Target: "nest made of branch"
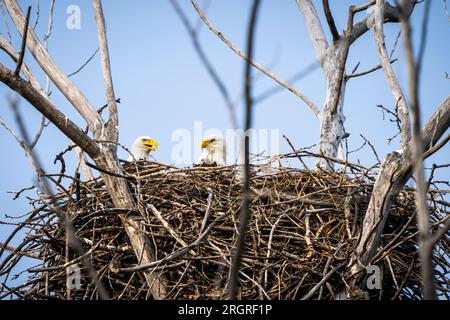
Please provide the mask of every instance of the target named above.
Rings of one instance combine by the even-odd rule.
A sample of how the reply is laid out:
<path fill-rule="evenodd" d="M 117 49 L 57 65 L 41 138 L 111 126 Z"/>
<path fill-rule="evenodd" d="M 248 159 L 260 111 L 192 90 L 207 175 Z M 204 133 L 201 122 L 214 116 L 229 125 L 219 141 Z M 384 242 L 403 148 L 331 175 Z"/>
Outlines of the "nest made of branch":
<path fill-rule="evenodd" d="M 66 191 L 58 194 L 58 202 L 72 222 L 102 283 L 107 287 L 113 299 L 145 299 L 151 297 L 143 272 L 151 272 L 166 282 L 167 299 L 220 299 L 226 296 L 230 264 L 237 235 L 240 207 L 242 203 L 242 175 L 238 166 L 177 168 L 150 162 L 126 165 L 126 172 L 136 179 L 128 179 L 139 209 L 134 213 L 113 207 L 104 183 L 100 178 L 87 182 L 75 181 Z M 331 299 L 344 286 L 347 279 L 343 266 L 347 264 L 356 244 L 371 194 L 373 182 L 368 171 L 362 170 L 350 177 L 342 173 L 319 170 L 306 170 L 265 165 L 253 167 L 251 179 L 251 214 L 240 274 L 240 297 L 244 299 L 299 299 L 306 296 L 315 299 Z M 25 285 L 9 290 L 23 298 L 66 299 L 66 267 L 71 264 L 79 266 L 82 271 L 81 288 L 70 291 L 71 299 L 98 299 L 98 293 L 73 250 L 66 251 L 66 234 L 52 209 L 45 204 L 35 210 L 33 218 L 28 222 L 32 239 L 22 250 L 39 257 L 42 263 L 28 271 L 33 275 Z M 383 269 L 382 290 L 367 291 L 371 298 L 421 299 L 420 272 L 417 256 L 414 197 L 413 191 L 405 189 L 400 192 L 393 201 L 380 244 L 380 249 L 372 262 Z M 156 250 L 156 264 L 145 270 L 135 270 L 138 262 L 118 214 L 133 214 L 140 219 L 142 230 Z M 448 269 L 450 265 L 447 251 L 444 246 L 435 256 L 444 276 L 436 278 L 440 287 L 448 290 Z M 443 212 L 436 207 L 432 211 L 433 222 L 442 219 Z M 312 289 L 328 274 L 328 278 L 318 290 Z"/>

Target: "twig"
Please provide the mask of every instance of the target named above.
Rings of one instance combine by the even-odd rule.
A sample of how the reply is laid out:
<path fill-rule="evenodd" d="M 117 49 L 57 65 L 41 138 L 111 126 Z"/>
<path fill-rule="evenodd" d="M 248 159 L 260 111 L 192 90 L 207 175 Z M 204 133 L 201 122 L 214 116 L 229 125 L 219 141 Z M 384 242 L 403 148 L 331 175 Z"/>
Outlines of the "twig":
<path fill-rule="evenodd" d="M 184 247 L 188 247 L 188 244 L 181 238 L 178 235 L 164 219 L 159 211 L 151 204 L 147 205 L 153 213 L 162 224 L 177 242 Z M 190 253 L 194 256 L 196 255 L 195 251 L 190 249 Z"/>
<path fill-rule="evenodd" d="M 309 300 L 320 287 L 327 282 L 330 277 L 335 273 L 341 269 L 346 265 L 346 263 L 342 263 L 340 264 L 329 271 L 310 291 L 301 298 L 301 300 Z"/>
<path fill-rule="evenodd" d="M 132 180 L 137 179 L 134 177 L 118 173 L 116 173 L 100 167 L 87 161 L 86 160 L 86 165 L 103 173 L 106 174 L 116 177 Z"/>
<path fill-rule="evenodd" d="M 383 65 L 379 64 L 378 65 L 367 70 L 362 72 L 357 73 L 353 73 L 349 75 L 345 75 L 345 78 L 348 79 L 363 76 L 369 74 L 382 68 L 382 66 Z M 392 64 L 399 60 L 397 59 L 398 58 L 390 60 L 390 63 Z"/>
<path fill-rule="evenodd" d="M 320 66 L 317 62 L 312 62 L 314 63 L 311 63 L 302 70 L 298 72 L 291 77 L 286 81 L 289 83 L 295 83 L 306 77 L 313 72 Z M 274 85 L 274 86 L 261 93 L 254 98 L 254 105 L 258 104 L 272 96 L 277 93 L 283 91 L 283 87 L 278 85 Z"/>
<path fill-rule="evenodd" d="M 283 135 L 283 137 L 287 142 L 291 148 L 293 152 L 297 155 L 297 157 L 302 164 L 307 170 L 308 168 L 308 167 L 301 157 L 300 154 L 298 154 L 295 148 L 289 139 L 286 135 Z"/>
<path fill-rule="evenodd" d="M 430 12 L 431 5 L 431 1 L 425 1 L 425 5 L 422 24 L 420 43 L 419 51 L 418 53 L 416 65 L 417 72 L 417 76 L 420 77 L 423 61 L 425 51 L 428 32 L 428 24 Z M 419 77 L 418 82 L 420 82 L 420 78 Z"/>
<path fill-rule="evenodd" d="M 21 49 L 19 57 L 14 74 L 16 76 L 18 76 L 20 72 L 22 65 L 26 49 L 26 43 L 28 32 L 28 28 L 31 10 L 31 6 L 29 6 L 27 10 L 25 23 L 22 40 Z"/>
<path fill-rule="evenodd" d="M 84 256 L 85 251 L 79 240 L 76 236 L 75 230 L 70 220 L 66 218 L 66 213 L 62 211 L 60 207 L 56 204 L 54 202 L 55 197 L 52 191 L 44 171 L 36 154 L 28 146 L 27 141 L 18 137 L 12 130 L 9 131 L 13 134 L 17 141 L 25 151 L 27 156 L 34 171 L 35 171 L 38 182 L 37 187 L 51 200 L 47 200 L 42 196 L 40 197 L 42 202 L 43 202 L 56 213 L 61 223 L 66 231 L 70 247 L 74 249 L 78 254 L 80 256 Z M 96 271 L 89 259 L 82 259 L 87 269 L 89 276 L 95 284 L 102 299 L 109 299 L 108 294 L 102 283 L 98 279 Z M 19 113 L 16 114 L 18 123 L 23 123 Z M 26 128 L 22 127 L 23 132 L 26 136 Z"/>
<path fill-rule="evenodd" d="M 190 36 L 192 43 L 197 54 L 199 58 L 205 67 L 208 73 L 221 94 L 229 113 L 231 123 L 235 129 L 239 128 L 238 122 L 235 109 L 235 106 L 231 99 L 230 95 L 226 86 L 224 82 L 220 77 L 219 73 L 215 69 L 213 65 L 206 55 L 206 54 L 199 40 L 198 35 L 198 29 L 201 25 L 201 19 L 199 19 L 199 23 L 196 28 L 191 25 L 186 15 L 181 8 L 177 2 L 177 0 L 170 0 L 170 2 L 183 24 L 187 31 Z"/>
<path fill-rule="evenodd" d="M 361 134 L 360 135 L 368 145 L 369 145 L 373 152 L 379 164 L 380 162 L 381 164 L 381 161 L 373 145 L 370 141 Z"/>
<path fill-rule="evenodd" d="M 203 218 L 200 230 L 200 232 L 198 233 L 202 234 L 205 228 L 210 214 L 211 208 L 212 199 L 214 194 L 213 190 L 210 188 L 208 188 L 208 195 L 207 204 L 207 208 L 205 212 L 204 218 Z"/>
<path fill-rule="evenodd" d="M 99 51 L 99 48 L 97 48 L 94 52 L 80 67 L 75 71 L 69 74 L 68 73 L 68 77 L 71 77 L 75 75 L 81 71 L 96 55 Z"/>

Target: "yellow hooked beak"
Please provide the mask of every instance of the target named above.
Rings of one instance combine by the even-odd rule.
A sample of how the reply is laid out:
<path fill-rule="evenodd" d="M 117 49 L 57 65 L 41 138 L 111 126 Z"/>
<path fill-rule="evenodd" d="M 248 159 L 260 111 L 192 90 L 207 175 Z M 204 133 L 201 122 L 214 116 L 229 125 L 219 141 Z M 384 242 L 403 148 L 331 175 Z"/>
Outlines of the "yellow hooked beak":
<path fill-rule="evenodd" d="M 211 144 L 211 140 L 202 140 L 201 145 L 201 147 L 202 149 L 207 147 Z"/>
<path fill-rule="evenodd" d="M 156 151 L 158 147 L 158 145 L 157 141 L 153 139 L 151 139 L 143 141 L 144 146 L 145 146 L 151 151 Z"/>

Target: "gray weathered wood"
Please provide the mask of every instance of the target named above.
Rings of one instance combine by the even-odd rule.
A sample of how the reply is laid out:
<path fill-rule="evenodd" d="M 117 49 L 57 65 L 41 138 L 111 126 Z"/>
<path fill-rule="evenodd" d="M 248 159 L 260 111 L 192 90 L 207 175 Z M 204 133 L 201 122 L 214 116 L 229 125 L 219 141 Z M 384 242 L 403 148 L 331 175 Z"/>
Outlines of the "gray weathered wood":
<path fill-rule="evenodd" d="M 384 20 L 385 0 L 377 0 L 374 13 L 374 20 L 375 22 L 373 27 L 375 40 L 378 54 L 380 58 L 380 62 L 388 82 L 397 105 L 398 118 L 400 119 L 401 145 L 403 149 L 407 146 L 410 139 L 410 125 L 408 108 L 405 97 L 400 86 L 392 67 L 386 47 L 383 30 Z"/>
<path fill-rule="evenodd" d="M 32 85 L 16 76 L 0 64 L 0 80 L 20 94 L 53 123 L 70 139 L 75 143 L 93 159 L 97 166 L 105 170 L 102 175 L 114 206 L 134 210 L 136 206 L 126 181 L 122 178 L 123 170 L 116 156 L 118 136 L 118 120 L 111 75 L 104 20 L 100 2 L 94 0 L 94 8 L 96 12 L 96 20 L 98 24 L 98 34 L 101 50 L 102 68 L 110 115 L 110 120 L 106 125 L 97 112 L 82 93 L 61 70 L 52 59 L 31 28 L 28 29 L 27 47 L 40 66 L 86 121 L 96 140 L 92 140 L 61 112 L 44 96 L 34 89 Z M 119 215 L 122 221 L 136 256 L 140 264 L 147 264 L 154 261 L 153 248 L 145 235 L 140 232 L 139 222 L 131 215 Z M 154 299 L 163 299 L 167 290 L 163 279 L 156 277 L 146 270 L 145 276 Z M 15 0 L 6 0 L 5 3 L 9 13 L 19 32 L 23 32 L 24 18 L 19 6 Z M 111 172 L 118 175 L 111 175 L 104 172 Z M 100 142 L 106 140 L 112 143 Z"/>
<path fill-rule="evenodd" d="M 93 107 L 82 93 L 62 71 L 49 55 L 47 51 L 43 46 L 32 28 L 28 28 L 28 35 L 26 43 L 29 50 L 39 65 L 52 81 L 76 109 L 89 125 L 91 129 L 102 126 L 103 121 Z M 23 34 L 23 30 L 25 23 L 25 18 L 16 0 L 5 0 L 5 4 L 9 14 L 21 35 Z"/>
<path fill-rule="evenodd" d="M 414 163 L 412 155 L 413 146 L 411 140 L 403 152 L 393 152 L 387 155 L 382 165 L 373 189 L 371 198 L 363 222 L 363 229 L 354 254 L 350 263 L 357 262 L 350 272 L 356 273 L 369 264 L 377 249 L 381 234 L 383 230 L 389 211 L 388 211 L 392 198 L 408 180 L 411 176 Z M 450 95 L 438 108 L 428 120 L 422 130 L 422 136 L 425 148 L 430 149 L 435 145 L 450 126 Z"/>

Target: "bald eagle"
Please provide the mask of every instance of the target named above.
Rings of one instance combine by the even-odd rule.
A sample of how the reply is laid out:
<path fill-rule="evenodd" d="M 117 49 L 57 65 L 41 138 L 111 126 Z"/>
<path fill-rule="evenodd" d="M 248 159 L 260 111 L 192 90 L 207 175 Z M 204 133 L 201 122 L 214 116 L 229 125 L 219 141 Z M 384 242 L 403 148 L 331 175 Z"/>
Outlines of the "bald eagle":
<path fill-rule="evenodd" d="M 128 158 L 128 161 L 148 160 L 147 159 L 149 155 L 150 151 L 156 151 L 158 147 L 158 146 L 157 142 L 153 139 L 147 136 L 142 136 L 138 138 L 137 138 L 133 144 L 131 149 L 131 153 Z"/>
<path fill-rule="evenodd" d="M 202 154 L 196 163 L 196 165 L 209 165 L 224 166 L 226 163 L 226 144 L 224 139 L 220 137 L 215 135 L 211 135 L 203 139 L 201 143 L 201 147 L 203 150 Z"/>

